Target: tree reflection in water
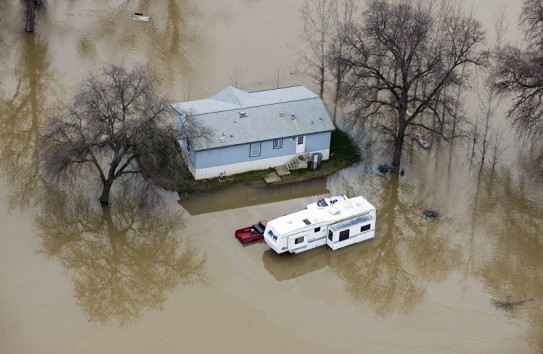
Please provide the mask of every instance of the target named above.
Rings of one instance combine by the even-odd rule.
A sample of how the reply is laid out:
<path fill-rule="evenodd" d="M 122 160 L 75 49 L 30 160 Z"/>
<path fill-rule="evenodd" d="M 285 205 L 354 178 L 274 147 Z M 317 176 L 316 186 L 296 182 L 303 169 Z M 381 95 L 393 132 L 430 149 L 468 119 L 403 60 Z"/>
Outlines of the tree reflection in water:
<path fill-rule="evenodd" d="M 376 235 L 371 249 L 362 257 L 356 257 L 352 262 L 332 267 L 345 282 L 347 290 L 357 300 L 365 302 L 374 307 L 378 315 L 385 316 L 396 311 L 408 312 L 424 299 L 426 284 L 444 280 L 450 272 L 462 266 L 462 248 L 449 240 L 451 230 L 439 227 L 447 223 L 426 219 L 421 215 L 421 211 L 431 198 L 431 190 L 416 189 L 407 182 L 400 182 L 397 172 L 389 178 L 371 178 L 368 197 L 377 209 Z M 364 193 L 360 190 L 351 188 L 350 192 L 355 195 L 368 193 L 366 184 Z M 339 184 L 349 183 L 347 177 L 345 181 L 337 180 Z"/>
<path fill-rule="evenodd" d="M 343 186 L 337 190 L 346 190 L 349 196 L 364 195 L 377 207 L 377 229 L 375 238 L 370 240 L 335 251 L 325 247 L 294 255 L 284 254 L 278 255 L 270 250 L 264 252 L 262 260 L 266 269 L 279 281 L 301 276 L 328 266 L 344 280 L 347 290 L 355 300 L 370 304 L 378 315 L 384 316 L 397 311 L 408 312 L 424 299 L 426 285 L 431 282 L 438 282 L 444 280 L 448 274 L 462 266 L 462 247 L 451 242 L 448 232 L 453 231 L 439 227 L 448 223 L 426 219 L 421 215 L 422 208 L 430 198 L 431 190 L 417 190 L 408 183 L 400 183 L 397 173 L 389 179 L 371 178 L 370 193 L 354 186 L 349 175 L 334 181 Z"/>
<path fill-rule="evenodd" d="M 48 190 L 36 221 L 38 230 L 42 238 L 43 252 L 49 256 L 58 258 L 64 267 L 74 271 L 75 294 L 79 305 L 90 321 L 107 322 L 115 319 L 120 325 L 139 319 L 142 310 L 146 308 L 159 309 L 169 293 L 180 284 L 202 284 L 206 282 L 206 256 L 178 234 L 183 226 L 183 219 L 180 212 L 170 210 L 158 204 L 148 206 L 143 210 L 135 204 L 137 191 L 125 184 L 116 193 L 111 207 L 102 207 L 89 198 L 71 193 Z"/>
<path fill-rule="evenodd" d="M 534 309 L 541 308 L 543 289 L 543 258 L 541 252 L 543 245 L 543 208 L 538 196 L 540 192 L 529 189 L 533 184 L 528 180 L 534 177 L 522 170 L 514 177 L 509 169 L 502 169 L 495 173 L 486 168 L 480 171 L 479 175 L 484 174 L 483 181 L 477 191 L 475 202 L 479 213 L 475 213 L 473 225 L 478 235 L 487 238 L 486 251 L 480 249 L 473 251 L 486 256 L 474 264 L 474 273 L 481 278 L 495 301 L 510 302 L 518 302 L 523 303 L 507 311 L 506 315 L 515 318 L 526 318 L 531 322 L 530 331 L 536 332 L 527 335 L 537 348 L 543 348 L 543 312 Z M 475 226 L 484 224 L 485 228 Z M 529 299 L 535 299 L 533 301 L 522 302 Z"/>
<path fill-rule="evenodd" d="M 13 92 L 5 93 L 5 99 L 0 91 L 0 107 L 2 111 L 0 119 L 0 171 L 12 187 L 9 199 L 11 207 L 25 207 L 29 205 L 35 196 L 36 184 L 39 177 L 38 159 L 39 151 L 37 147 L 41 118 L 47 108 L 52 88 L 55 84 L 54 72 L 50 67 L 50 57 L 48 51 L 48 42 L 33 35 L 25 35 L 20 42 L 8 43 L 11 50 L 2 52 L 14 52 L 20 56 L 15 61 L 20 64 L 11 70 L 16 81 Z M 7 68 L 9 61 L 5 58 Z M 4 59 L 0 54 L 0 61 Z M 7 73 L 4 77 L 10 77 Z"/>

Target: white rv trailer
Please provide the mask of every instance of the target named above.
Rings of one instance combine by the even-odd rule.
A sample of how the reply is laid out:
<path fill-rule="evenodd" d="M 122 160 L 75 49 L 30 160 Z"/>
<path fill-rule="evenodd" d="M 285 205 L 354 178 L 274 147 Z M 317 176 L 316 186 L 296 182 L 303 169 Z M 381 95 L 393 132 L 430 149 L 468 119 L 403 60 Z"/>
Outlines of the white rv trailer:
<path fill-rule="evenodd" d="M 280 253 L 287 252 L 298 253 L 321 246 L 326 244 L 334 250 L 375 237 L 375 230 L 376 212 L 375 207 L 362 197 L 358 196 L 353 198 L 338 201 L 326 207 L 315 209 L 306 209 L 268 221 L 264 234 L 264 240 L 275 252 Z"/>

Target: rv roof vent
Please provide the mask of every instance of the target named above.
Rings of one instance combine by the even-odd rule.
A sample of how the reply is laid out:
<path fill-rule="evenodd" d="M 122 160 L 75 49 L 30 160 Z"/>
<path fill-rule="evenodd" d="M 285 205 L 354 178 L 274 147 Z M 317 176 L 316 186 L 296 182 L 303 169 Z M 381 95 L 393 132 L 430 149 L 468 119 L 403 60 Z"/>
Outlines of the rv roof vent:
<path fill-rule="evenodd" d="M 340 210 L 332 207 L 333 208 L 330 208 L 328 209 L 330 214 L 335 215 L 336 215 L 340 213 Z"/>
<path fill-rule="evenodd" d="M 279 112 L 279 116 L 282 117 L 284 116 L 283 112 Z"/>
<path fill-rule="evenodd" d="M 306 225 L 310 225 L 312 223 L 307 219 L 303 219 L 303 221 Z"/>
<path fill-rule="evenodd" d="M 239 111 L 239 117 L 242 118 L 246 117 L 247 115 L 246 116 L 246 112 L 242 111 Z"/>

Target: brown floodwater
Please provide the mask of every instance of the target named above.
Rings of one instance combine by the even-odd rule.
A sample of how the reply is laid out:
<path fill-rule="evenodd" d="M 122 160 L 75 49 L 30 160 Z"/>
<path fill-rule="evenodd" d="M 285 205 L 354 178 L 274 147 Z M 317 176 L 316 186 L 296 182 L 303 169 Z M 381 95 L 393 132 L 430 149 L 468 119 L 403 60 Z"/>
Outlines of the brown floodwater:
<path fill-rule="evenodd" d="M 543 352 L 543 192 L 528 151 L 521 146 L 500 114 L 494 124 L 503 126 L 503 151 L 494 170 L 461 144 L 436 144 L 428 151 L 413 145 L 404 158 L 405 176 L 381 176 L 374 166 L 389 159 L 375 144 L 364 145 L 363 162 L 326 178 L 296 185 L 270 188 L 259 182 L 238 185 L 213 193 L 181 195 L 164 192 L 165 204 L 142 213 L 135 203 L 134 188 L 118 183 L 112 208 L 101 210 L 91 187 L 81 184 L 58 190 L 45 187 L 39 176 L 37 139 L 46 116 L 69 98 L 74 85 L 88 73 L 107 63 L 144 63 L 162 78 L 162 86 L 173 101 L 206 98 L 230 84 L 249 91 L 299 84 L 315 89 L 308 79 L 296 75 L 293 45 L 301 46 L 300 0 L 157 1 L 49 0 L 49 15 L 38 20 L 35 34 L 25 34 L 18 0 L 3 4 L 0 25 L 0 353 L 303 353 L 534 353 Z M 363 195 L 377 207 L 377 233 L 374 239 L 333 252 L 325 247 L 297 255 L 276 255 L 263 241 L 243 246 L 232 236 L 236 228 L 296 211 L 322 196 L 332 194 Z M 499 9 L 495 1 L 485 0 L 467 4 L 487 28 L 492 42 L 492 13 Z M 522 1 L 503 1 L 510 22 L 508 40 L 518 40 L 515 24 Z M 467 116 L 480 114 L 475 98 L 466 92 Z M 130 20 L 135 11 L 152 16 L 150 23 Z M 421 214 L 424 209 L 438 210 L 439 217 L 429 220 Z M 508 302 L 517 304 L 506 308 L 497 305 Z"/>

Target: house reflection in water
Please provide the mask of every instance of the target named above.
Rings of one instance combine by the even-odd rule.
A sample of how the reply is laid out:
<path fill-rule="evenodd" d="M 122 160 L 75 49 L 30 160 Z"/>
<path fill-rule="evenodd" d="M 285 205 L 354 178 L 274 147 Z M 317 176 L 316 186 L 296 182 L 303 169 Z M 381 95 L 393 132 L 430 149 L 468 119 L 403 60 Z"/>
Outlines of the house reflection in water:
<path fill-rule="evenodd" d="M 271 186 L 267 185 L 264 181 L 257 181 L 245 184 L 231 186 L 217 191 L 191 194 L 180 194 L 179 204 L 191 215 L 197 215 L 212 212 L 263 204 L 311 196 L 329 194 L 329 190 L 326 188 L 327 182 L 327 178 L 320 178 L 300 183 Z"/>

